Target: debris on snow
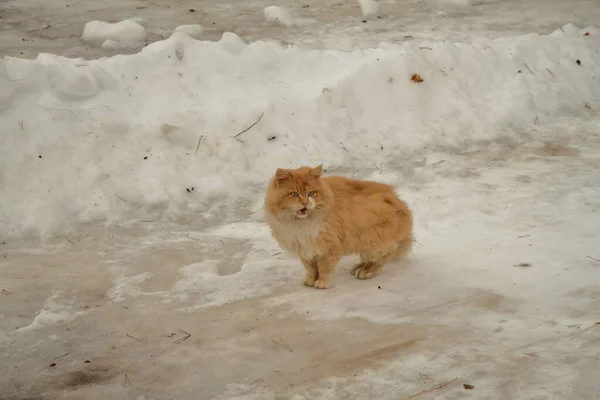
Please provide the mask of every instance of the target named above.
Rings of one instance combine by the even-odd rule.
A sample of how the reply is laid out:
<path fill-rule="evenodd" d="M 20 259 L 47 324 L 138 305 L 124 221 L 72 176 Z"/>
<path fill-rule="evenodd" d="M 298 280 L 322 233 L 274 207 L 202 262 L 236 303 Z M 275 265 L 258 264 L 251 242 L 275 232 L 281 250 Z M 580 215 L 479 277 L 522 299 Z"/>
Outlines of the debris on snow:
<path fill-rule="evenodd" d="M 411 80 L 412 81 L 418 83 L 423 82 L 423 78 L 418 74 L 416 74 L 416 73 L 412 75 Z"/>

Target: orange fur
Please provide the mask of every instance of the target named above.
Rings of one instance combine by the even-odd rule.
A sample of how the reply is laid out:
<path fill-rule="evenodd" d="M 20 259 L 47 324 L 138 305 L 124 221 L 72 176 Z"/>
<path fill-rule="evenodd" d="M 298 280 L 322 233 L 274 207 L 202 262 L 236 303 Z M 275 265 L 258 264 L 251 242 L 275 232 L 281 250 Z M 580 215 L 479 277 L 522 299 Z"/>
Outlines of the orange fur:
<path fill-rule="evenodd" d="M 397 197 L 392 186 L 376 182 L 354 180 L 339 176 L 321 177 L 322 165 L 315 168 L 303 167 L 292 170 L 278 169 L 269 184 L 265 198 L 265 215 L 274 237 L 282 248 L 295 254 L 306 268 L 305 285 L 323 289 L 330 287 L 333 273 L 342 255 L 359 254 L 362 261 L 352 268 L 352 274 L 359 279 L 368 279 L 378 274 L 385 262 L 405 256 L 413 245 L 413 227 L 412 214 L 407 204 Z"/>

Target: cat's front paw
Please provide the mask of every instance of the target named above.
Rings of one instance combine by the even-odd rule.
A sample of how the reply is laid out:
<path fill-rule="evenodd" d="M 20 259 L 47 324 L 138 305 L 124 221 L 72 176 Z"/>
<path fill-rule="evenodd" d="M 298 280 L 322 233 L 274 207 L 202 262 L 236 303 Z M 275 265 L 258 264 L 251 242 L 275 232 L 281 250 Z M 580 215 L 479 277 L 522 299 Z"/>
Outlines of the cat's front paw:
<path fill-rule="evenodd" d="M 315 279 L 312 275 L 308 274 L 303 278 L 303 283 L 304 285 L 309 287 L 313 287 L 315 283 Z"/>
<path fill-rule="evenodd" d="M 331 287 L 331 283 L 330 281 L 326 281 L 321 279 L 318 279 L 314 281 L 314 285 L 313 286 L 318 289 L 327 289 Z"/>

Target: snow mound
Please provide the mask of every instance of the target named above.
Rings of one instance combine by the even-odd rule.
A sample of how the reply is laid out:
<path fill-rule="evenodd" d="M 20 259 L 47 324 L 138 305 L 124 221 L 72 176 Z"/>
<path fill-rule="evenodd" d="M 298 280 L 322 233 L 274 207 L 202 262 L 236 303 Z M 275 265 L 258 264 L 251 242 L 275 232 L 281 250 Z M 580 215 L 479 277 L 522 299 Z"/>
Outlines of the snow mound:
<path fill-rule="evenodd" d="M 219 44 L 222 50 L 226 51 L 234 55 L 237 55 L 241 53 L 245 50 L 247 46 L 245 42 L 234 33 L 228 32 L 224 32 L 220 41 L 219 40 Z"/>
<path fill-rule="evenodd" d="M 104 42 L 108 40 L 112 40 L 116 42 L 142 42 L 146 37 L 146 29 L 141 25 L 133 20 L 128 19 L 116 23 L 112 23 L 101 21 L 91 21 L 86 23 L 82 35 L 82 40 L 96 42 Z"/>
<path fill-rule="evenodd" d="M 236 218 L 253 213 L 263 194 L 264 184 L 277 167 L 324 163 L 328 169 L 345 168 L 368 174 L 384 163 L 398 165 L 418 151 L 493 143 L 498 138 L 520 141 L 534 130 L 552 122 L 560 112 L 582 115 L 600 107 L 600 42 L 597 29 L 566 28 L 551 35 L 531 35 L 493 40 L 479 39 L 472 43 L 430 42 L 425 45 L 409 42 L 399 45 L 382 43 L 379 48 L 352 52 L 312 50 L 306 51 L 269 42 L 245 43 L 229 32 L 218 42 L 197 41 L 182 32 L 143 48 L 139 54 L 86 61 L 41 53 L 35 61 L 8 57 L 0 66 L 0 224 L 5 235 L 19 235 L 26 232 L 51 233 L 83 222 L 100 221 L 115 222 L 192 214 L 196 218 Z M 423 82 L 410 80 L 418 72 Z"/>
<path fill-rule="evenodd" d="M 198 39 L 201 37 L 204 31 L 202 25 L 196 24 L 192 24 L 188 25 L 181 25 L 175 28 L 173 32 L 181 32 L 186 34 L 193 38 Z"/>
<path fill-rule="evenodd" d="M 264 8 L 263 12 L 265 20 L 269 23 L 279 24 L 288 27 L 294 25 L 294 21 L 292 17 L 289 12 L 281 7 L 277 6 L 268 6 Z"/>
<path fill-rule="evenodd" d="M 373 0 L 358 0 L 360 6 L 362 11 L 363 17 L 367 19 L 377 17 L 379 13 L 380 8 L 378 2 Z"/>

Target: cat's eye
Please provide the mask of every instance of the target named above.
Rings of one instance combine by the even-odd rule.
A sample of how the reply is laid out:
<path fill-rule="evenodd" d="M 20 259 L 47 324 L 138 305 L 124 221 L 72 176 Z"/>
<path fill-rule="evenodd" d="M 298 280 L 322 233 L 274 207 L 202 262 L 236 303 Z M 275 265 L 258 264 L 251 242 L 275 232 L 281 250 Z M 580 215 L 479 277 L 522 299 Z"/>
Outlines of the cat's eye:
<path fill-rule="evenodd" d="M 310 197 L 314 196 L 314 191 L 309 191 L 307 194 L 308 197 Z"/>
<path fill-rule="evenodd" d="M 297 192 L 292 192 L 291 194 L 290 192 L 290 196 L 294 198 L 297 198 L 299 196 Z"/>

